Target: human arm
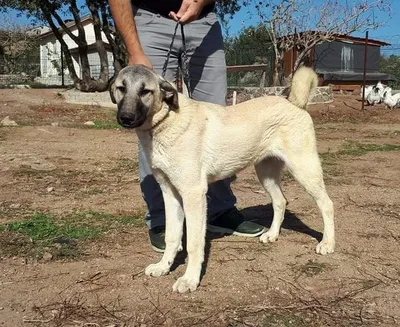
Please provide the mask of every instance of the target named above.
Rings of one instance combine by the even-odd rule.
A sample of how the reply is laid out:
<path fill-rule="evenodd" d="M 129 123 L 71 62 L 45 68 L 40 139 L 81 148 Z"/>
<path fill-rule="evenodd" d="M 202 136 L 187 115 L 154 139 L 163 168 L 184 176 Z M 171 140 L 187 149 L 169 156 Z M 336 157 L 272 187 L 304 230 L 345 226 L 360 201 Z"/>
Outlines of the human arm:
<path fill-rule="evenodd" d="M 138 64 L 142 64 L 152 69 L 152 65 L 147 57 L 144 53 L 140 43 L 135 23 L 134 18 L 131 2 L 130 0 L 108 0 L 112 16 L 116 25 L 117 30 L 121 36 L 127 50 L 129 59 L 128 65 Z"/>
<path fill-rule="evenodd" d="M 176 13 L 171 11 L 169 15 L 170 17 L 176 21 L 180 21 L 182 24 L 186 24 L 197 19 L 199 16 L 202 10 L 206 5 L 211 4 L 215 2 L 215 0 L 183 0 L 182 4 L 178 12 Z"/>

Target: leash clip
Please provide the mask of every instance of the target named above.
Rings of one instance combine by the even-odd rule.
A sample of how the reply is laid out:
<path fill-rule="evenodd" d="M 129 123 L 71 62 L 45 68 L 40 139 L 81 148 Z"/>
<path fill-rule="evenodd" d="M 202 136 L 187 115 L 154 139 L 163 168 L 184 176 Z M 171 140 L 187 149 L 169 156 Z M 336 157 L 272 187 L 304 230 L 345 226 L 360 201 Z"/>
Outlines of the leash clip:
<path fill-rule="evenodd" d="M 184 80 L 187 87 L 189 97 L 191 98 L 192 94 L 191 93 L 190 81 L 189 64 L 189 59 L 187 55 L 186 39 L 185 36 L 184 29 L 184 25 L 180 23 L 179 19 L 175 27 L 170 46 L 168 51 L 167 56 L 162 69 L 162 73 L 161 75 L 164 79 L 165 77 L 167 68 L 172 50 L 173 45 L 176 37 L 177 31 L 179 24 L 181 27 L 181 33 L 183 46 L 182 63 L 182 67 L 181 67 L 183 75 Z"/>

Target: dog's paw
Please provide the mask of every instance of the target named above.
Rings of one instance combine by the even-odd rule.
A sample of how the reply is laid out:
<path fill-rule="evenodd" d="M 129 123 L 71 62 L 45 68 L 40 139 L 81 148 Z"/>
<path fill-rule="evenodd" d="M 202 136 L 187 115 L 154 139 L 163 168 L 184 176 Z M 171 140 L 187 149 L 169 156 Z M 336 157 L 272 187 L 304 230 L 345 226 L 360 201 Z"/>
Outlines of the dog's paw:
<path fill-rule="evenodd" d="M 334 242 L 322 241 L 317 245 L 316 249 L 316 253 L 323 255 L 324 255 L 335 252 L 334 251 L 334 249 L 335 245 Z"/>
<path fill-rule="evenodd" d="M 159 262 L 159 263 L 154 264 L 150 264 L 145 270 L 145 274 L 148 276 L 157 277 L 168 274 L 170 271 L 170 267 Z"/>
<path fill-rule="evenodd" d="M 191 278 L 184 276 L 183 276 L 179 278 L 178 279 L 174 284 L 173 287 L 173 291 L 175 292 L 184 293 L 190 291 L 192 292 L 196 290 L 198 285 L 199 285 L 199 280 L 196 278 Z"/>
<path fill-rule="evenodd" d="M 279 234 L 279 232 L 275 232 L 270 229 L 271 230 L 269 230 L 260 236 L 260 242 L 265 243 L 271 242 L 275 242 L 278 238 Z"/>

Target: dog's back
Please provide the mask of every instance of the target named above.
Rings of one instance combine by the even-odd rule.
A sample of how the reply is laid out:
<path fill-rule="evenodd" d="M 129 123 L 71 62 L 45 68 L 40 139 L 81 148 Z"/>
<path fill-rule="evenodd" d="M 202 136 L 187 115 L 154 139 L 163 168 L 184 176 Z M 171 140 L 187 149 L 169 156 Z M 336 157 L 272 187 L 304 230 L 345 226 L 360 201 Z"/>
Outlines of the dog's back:
<path fill-rule="evenodd" d="M 291 87 L 288 99 L 291 103 L 298 107 L 305 110 L 311 94 L 318 84 L 318 78 L 314 70 L 308 67 L 303 66 L 296 71 L 294 75 L 291 83 Z"/>

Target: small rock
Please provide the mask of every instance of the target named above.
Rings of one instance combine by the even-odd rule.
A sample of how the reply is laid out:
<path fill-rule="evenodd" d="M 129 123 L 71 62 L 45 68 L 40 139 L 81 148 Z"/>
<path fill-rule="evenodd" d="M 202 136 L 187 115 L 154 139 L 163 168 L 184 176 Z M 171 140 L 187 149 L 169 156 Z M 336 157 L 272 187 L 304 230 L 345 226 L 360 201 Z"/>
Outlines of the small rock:
<path fill-rule="evenodd" d="M 84 123 L 84 125 L 89 126 L 95 126 L 95 123 L 92 121 L 88 121 Z"/>
<path fill-rule="evenodd" d="M 48 194 L 49 193 L 54 191 L 54 187 L 48 187 L 47 190 Z"/>
<path fill-rule="evenodd" d="M 52 260 L 53 256 L 51 253 L 47 252 L 45 252 L 42 257 L 42 258 L 44 261 L 48 261 Z"/>
<path fill-rule="evenodd" d="M 59 123 L 57 122 L 53 122 L 52 121 L 51 126 L 58 127 L 59 125 Z"/>
<path fill-rule="evenodd" d="M 21 206 L 22 205 L 18 203 L 14 203 L 10 205 L 9 208 L 12 209 L 19 209 Z"/>
<path fill-rule="evenodd" d="M 5 309 L 4 308 L 4 307 L 0 307 L 0 311 Z"/>
<path fill-rule="evenodd" d="M 14 121 L 9 118 L 9 116 L 6 116 L 0 123 L 1 126 L 18 126 L 18 124 Z"/>

